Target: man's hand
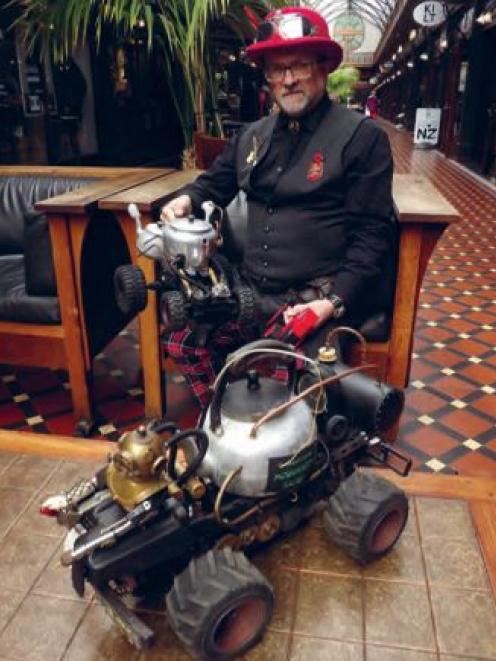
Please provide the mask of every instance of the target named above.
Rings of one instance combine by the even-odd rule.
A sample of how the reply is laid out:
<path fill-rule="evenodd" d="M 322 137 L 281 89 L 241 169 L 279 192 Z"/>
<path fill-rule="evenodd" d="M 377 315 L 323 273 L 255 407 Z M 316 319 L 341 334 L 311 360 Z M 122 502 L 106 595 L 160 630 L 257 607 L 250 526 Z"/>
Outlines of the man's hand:
<path fill-rule="evenodd" d="M 323 324 L 326 321 L 331 318 L 334 310 L 332 303 L 326 299 L 318 299 L 308 303 L 295 305 L 295 306 L 286 308 L 284 312 L 284 320 L 287 324 L 292 318 L 309 308 L 319 317 L 319 325 Z"/>
<path fill-rule="evenodd" d="M 182 217 L 187 216 L 192 213 L 192 202 L 189 195 L 182 195 L 173 199 L 162 208 L 160 216 L 160 221 L 166 222 L 174 219 L 174 217 Z"/>

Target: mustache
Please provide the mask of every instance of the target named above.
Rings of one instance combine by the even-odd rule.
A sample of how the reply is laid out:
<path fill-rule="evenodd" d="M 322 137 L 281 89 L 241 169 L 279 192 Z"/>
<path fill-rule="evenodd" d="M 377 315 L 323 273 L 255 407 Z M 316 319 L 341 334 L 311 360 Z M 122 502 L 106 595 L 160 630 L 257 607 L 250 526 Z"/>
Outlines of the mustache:
<path fill-rule="evenodd" d="M 284 91 L 282 95 L 283 97 L 297 93 L 303 93 L 303 90 L 296 88 L 292 89 L 289 89 Z"/>

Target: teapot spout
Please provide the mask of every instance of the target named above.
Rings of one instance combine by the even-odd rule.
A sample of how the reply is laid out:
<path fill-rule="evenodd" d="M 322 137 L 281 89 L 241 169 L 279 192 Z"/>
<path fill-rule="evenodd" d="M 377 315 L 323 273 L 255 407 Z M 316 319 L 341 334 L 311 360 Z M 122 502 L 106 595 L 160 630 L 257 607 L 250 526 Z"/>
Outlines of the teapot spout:
<path fill-rule="evenodd" d="M 136 226 L 136 231 L 138 235 L 143 232 L 143 228 L 141 222 L 141 218 L 140 213 L 138 207 L 135 203 L 130 203 L 128 206 L 128 212 L 129 216 L 135 220 Z"/>

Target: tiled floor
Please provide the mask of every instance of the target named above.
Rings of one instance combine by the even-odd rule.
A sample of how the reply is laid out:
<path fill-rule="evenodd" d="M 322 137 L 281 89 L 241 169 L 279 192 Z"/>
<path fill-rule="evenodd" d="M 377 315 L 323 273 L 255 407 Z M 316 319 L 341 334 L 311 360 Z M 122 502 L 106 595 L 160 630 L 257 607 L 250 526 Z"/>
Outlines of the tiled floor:
<path fill-rule="evenodd" d="M 400 431 L 399 445 L 413 457 L 416 470 L 477 475 L 494 475 L 496 455 L 496 192 L 486 188 L 435 151 L 413 150 L 410 135 L 385 125 L 392 140 L 396 171 L 417 173 L 429 177 L 462 215 L 462 220 L 445 233 L 431 259 L 420 299 L 411 383 L 407 393 L 407 404 Z M 29 429 L 43 433 L 73 434 L 74 425 L 65 374 L 33 370 L 14 370 L 7 366 L 0 366 L 0 427 L 11 429 Z M 136 338 L 132 329 L 115 340 L 95 362 L 95 391 L 98 402 L 101 434 L 114 439 L 118 430 L 135 425 L 143 415 L 143 398 L 139 383 L 139 371 Z M 184 423 L 194 422 L 195 413 L 179 379 L 174 377 L 169 381 L 168 396 L 170 415 Z"/>
<path fill-rule="evenodd" d="M 428 177 L 461 214 L 461 222 L 451 226 L 441 239 L 430 261 L 421 295 L 416 328 L 411 384 L 407 394 L 407 406 L 401 428 L 401 444 L 414 458 L 418 469 L 494 476 L 496 452 L 496 191 L 485 187 L 435 151 L 411 150 L 411 136 L 387 126 L 393 147 L 396 171 L 417 173 Z"/>
<path fill-rule="evenodd" d="M 459 500 L 447 500 L 412 497 L 409 524 L 397 547 L 387 558 L 362 570 L 328 542 L 318 516 L 294 536 L 258 555 L 254 561 L 276 589 L 276 611 L 265 639 L 246 658 L 255 661 L 283 661 L 415 661 L 496 659 L 496 607 L 466 502 Z M 181 661 L 189 658 L 166 623 L 162 609 L 143 609 L 144 619 L 156 629 L 158 640 L 152 650 L 139 654 L 127 642 L 92 595 L 80 600 L 70 587 L 69 572 L 58 564 L 62 530 L 54 521 L 37 515 L 37 506 L 45 494 L 69 485 L 79 476 L 91 474 L 93 467 L 88 464 L 4 453 L 0 455 L 0 655 L 1 661 L 91 661 L 112 659 Z"/>

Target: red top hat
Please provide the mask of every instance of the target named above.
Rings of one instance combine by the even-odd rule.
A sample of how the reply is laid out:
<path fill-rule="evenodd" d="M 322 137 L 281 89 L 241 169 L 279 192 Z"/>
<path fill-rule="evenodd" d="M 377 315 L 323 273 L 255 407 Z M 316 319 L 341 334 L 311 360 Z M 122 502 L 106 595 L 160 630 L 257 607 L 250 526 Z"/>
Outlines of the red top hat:
<path fill-rule="evenodd" d="M 264 21 L 259 26 L 257 30 L 254 43 L 246 48 L 247 55 L 259 65 L 263 64 L 264 55 L 287 49 L 303 49 L 313 52 L 329 62 L 329 71 L 335 70 L 342 61 L 343 53 L 341 46 L 335 41 L 331 39 L 327 23 L 321 15 L 315 11 L 304 7 L 286 7 L 269 13 Z"/>

